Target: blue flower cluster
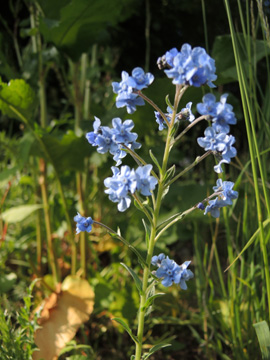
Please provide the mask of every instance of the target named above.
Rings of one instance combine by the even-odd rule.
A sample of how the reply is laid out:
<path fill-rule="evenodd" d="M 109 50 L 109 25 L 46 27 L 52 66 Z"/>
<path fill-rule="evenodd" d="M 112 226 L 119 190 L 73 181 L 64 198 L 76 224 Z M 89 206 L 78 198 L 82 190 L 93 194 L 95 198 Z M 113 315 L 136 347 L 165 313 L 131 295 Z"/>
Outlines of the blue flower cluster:
<path fill-rule="evenodd" d="M 126 106 L 128 114 L 131 114 L 135 112 L 137 106 L 141 106 L 145 104 L 143 99 L 136 94 L 136 92 L 148 87 L 154 80 L 154 76 L 150 73 L 145 73 L 143 69 L 139 67 L 135 67 L 132 72 L 132 77 L 127 72 L 123 71 L 121 75 L 122 81 L 118 83 L 119 82 L 112 82 L 113 92 L 117 94 L 116 101 L 116 107 L 119 108 Z"/>
<path fill-rule="evenodd" d="M 230 125 L 236 124 L 236 118 L 231 105 L 226 103 L 228 94 L 222 95 L 219 102 L 216 102 L 216 97 L 211 93 L 204 95 L 202 103 L 197 104 L 197 110 L 202 115 L 208 115 L 212 121 L 212 125 L 206 129 L 204 133 L 205 137 L 199 137 L 197 140 L 198 144 L 207 151 L 212 150 L 220 162 L 214 167 L 215 172 L 220 173 L 222 172 L 221 164 L 226 163 L 230 163 L 231 159 L 236 156 L 237 152 L 233 145 L 235 142 L 234 136 L 228 134 L 230 130 Z"/>
<path fill-rule="evenodd" d="M 177 114 L 176 115 L 176 121 L 185 120 L 192 122 L 195 118 L 191 110 L 192 102 L 188 102 L 190 103 L 187 103 L 185 108 L 182 108 L 180 112 Z M 159 131 L 161 131 L 167 127 L 166 123 L 160 113 L 161 112 L 155 111 L 154 112 L 157 124 L 158 123 L 159 126 Z M 168 106 L 167 109 L 167 113 L 165 113 L 165 115 L 168 121 L 170 122 L 171 120 L 172 109 Z"/>
<path fill-rule="evenodd" d="M 77 222 L 76 230 L 76 234 L 78 234 L 83 231 L 91 232 L 92 228 L 93 221 L 91 217 L 84 217 L 78 213 L 77 214 L 74 218 L 74 221 Z"/>
<path fill-rule="evenodd" d="M 155 276 L 159 278 L 163 278 L 162 282 L 161 282 L 164 286 L 169 287 L 174 283 L 180 285 L 181 289 L 186 290 L 187 288 L 186 281 L 187 281 L 194 277 L 194 275 L 191 270 L 187 269 L 191 261 L 185 261 L 182 265 L 178 265 L 174 260 L 169 259 L 169 257 L 164 257 L 166 256 L 162 253 L 157 256 L 153 256 L 151 262 L 153 266 L 158 266 L 158 270 L 155 272 Z"/>
<path fill-rule="evenodd" d="M 104 182 L 105 186 L 108 188 L 105 193 L 109 194 L 109 199 L 113 202 L 118 203 L 118 210 L 121 212 L 125 211 L 131 204 L 131 200 L 129 194 L 133 194 L 138 191 L 145 196 L 150 196 L 155 187 L 158 182 L 156 178 L 150 175 L 152 169 L 152 165 L 139 166 L 136 170 L 128 168 L 130 166 L 122 166 L 120 169 L 116 167 L 112 167 L 113 176 L 105 179 Z"/>
<path fill-rule="evenodd" d="M 214 192 L 219 193 L 217 197 L 213 200 L 209 200 L 209 202 L 205 209 L 205 210 L 204 214 L 210 213 L 213 217 L 218 218 L 220 215 L 220 208 L 224 207 L 228 205 L 232 205 L 232 200 L 237 199 L 238 195 L 237 191 L 233 190 L 234 183 L 229 181 L 224 181 L 223 183 L 222 179 L 218 179 L 216 183 L 216 186 L 213 187 Z"/>
<path fill-rule="evenodd" d="M 216 87 L 211 81 L 215 81 L 217 77 L 215 73 L 216 69 L 215 65 L 215 61 L 207 54 L 204 48 L 198 47 L 193 48 L 188 44 L 184 44 L 179 52 L 175 47 L 169 51 L 162 57 L 158 59 L 158 63 L 159 67 L 166 67 L 170 68 L 164 71 L 168 77 L 173 79 L 173 84 L 188 85 L 199 87 L 206 84 L 210 87 Z"/>
<path fill-rule="evenodd" d="M 132 120 L 125 120 L 122 124 L 122 120 L 120 118 L 116 118 L 112 119 L 113 129 L 106 126 L 101 126 L 101 122 L 99 118 L 95 117 L 95 120 L 93 126 L 94 131 L 87 133 L 86 137 L 89 143 L 93 146 L 97 146 L 97 151 L 102 154 L 104 154 L 108 152 L 112 154 L 117 166 L 118 166 L 122 163 L 121 159 L 126 156 L 127 152 L 123 150 L 123 145 L 133 150 L 142 147 L 136 140 L 138 136 L 137 134 L 130 131 L 134 128 L 134 124 Z"/>

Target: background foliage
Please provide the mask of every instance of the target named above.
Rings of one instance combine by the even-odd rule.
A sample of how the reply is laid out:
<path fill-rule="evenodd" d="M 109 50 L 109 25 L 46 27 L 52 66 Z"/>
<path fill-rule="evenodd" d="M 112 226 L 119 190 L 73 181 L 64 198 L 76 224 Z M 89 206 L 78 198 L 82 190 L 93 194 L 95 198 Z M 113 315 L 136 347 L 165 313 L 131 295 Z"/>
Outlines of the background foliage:
<path fill-rule="evenodd" d="M 171 83 L 156 67 L 157 58 L 173 47 L 180 48 L 183 43 L 204 47 L 216 61 L 218 79 L 213 94 L 228 92 L 238 120 L 234 130 L 238 155 L 226 176 L 236 182 L 239 198 L 232 209 L 224 211 L 220 220 L 215 221 L 197 212 L 167 232 L 160 241 L 158 251 L 170 253 L 179 264 L 188 258 L 192 259 L 195 278 L 186 293 L 172 287 L 162 299 L 156 299 L 154 312 L 148 316 L 146 342 L 153 343 L 160 337 L 170 337 L 172 346 L 159 352 L 153 359 L 245 359 L 258 358 L 259 344 L 252 324 L 264 320 L 269 321 L 268 255 L 265 251 L 269 245 L 269 126 L 270 113 L 269 40 L 269 5 L 260 1 L 232 1 L 228 9 L 228 1 L 126 0 L 70 0 L 52 1 L 8 0 L 1 9 L 0 22 L 0 160 L 0 288 L 1 302 L 0 323 L 7 322 L 22 349 L 27 341 L 26 336 L 16 335 L 15 330 L 35 329 L 30 314 L 30 305 L 22 300 L 29 295 L 26 290 L 36 277 L 46 280 L 35 285 L 32 302 L 35 307 L 67 274 L 78 272 L 89 281 L 95 292 L 94 310 L 89 321 L 80 327 L 73 344 L 59 359 L 126 359 L 132 352 L 130 339 L 111 318 L 120 317 L 132 326 L 137 311 L 138 295 L 129 275 L 119 264 L 121 259 L 136 268 L 135 258 L 126 248 L 97 228 L 90 236 L 74 236 L 73 216 L 79 211 L 114 228 L 120 227 L 126 238 L 144 252 L 143 226 L 136 207 L 121 215 L 104 194 L 103 179 L 110 174 L 113 159 L 98 154 L 87 144 L 84 133 L 92 130 L 94 115 L 108 125 L 113 117 L 130 118 L 124 109 L 115 109 L 111 81 L 118 81 L 122 70 L 130 71 L 138 65 L 153 73 L 157 79 L 146 92 L 164 111 L 166 94 L 173 96 Z M 165 202 L 164 214 L 184 210 L 198 202 L 216 183 L 212 160 L 208 159 L 172 189 Z M 140 154 L 149 159 L 146 148 L 151 148 L 158 159 L 163 135 L 158 132 L 152 109 L 146 105 L 132 115 L 140 142 L 144 144 Z M 204 130 L 198 126 L 174 151 L 172 159 L 179 169 L 190 163 L 201 152 L 195 140 Z M 190 88 L 185 95 L 184 104 L 191 100 L 195 105 L 209 89 Z M 10 347 L 15 338 L 8 338 L 8 330 L 2 326 L 2 342 Z M 16 322 L 16 311 L 26 305 L 28 315 Z M 224 271 L 240 253 L 238 260 L 228 271 Z M 76 350 L 77 343 L 91 347 Z M 248 135 L 249 127 L 254 130 L 252 139 Z M 124 162 L 131 166 L 132 160 L 127 157 Z M 33 342 L 26 355 L 31 356 Z M 2 346 L 1 359 L 6 350 Z M 232 26 L 228 21 L 231 15 Z"/>

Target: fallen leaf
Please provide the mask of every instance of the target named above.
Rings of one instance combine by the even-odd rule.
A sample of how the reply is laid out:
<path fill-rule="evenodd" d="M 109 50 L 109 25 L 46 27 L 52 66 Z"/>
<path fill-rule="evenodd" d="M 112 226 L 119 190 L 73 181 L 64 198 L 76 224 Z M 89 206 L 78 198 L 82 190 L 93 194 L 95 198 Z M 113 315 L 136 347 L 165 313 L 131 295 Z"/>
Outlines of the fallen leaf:
<path fill-rule="evenodd" d="M 33 360 L 56 360 L 60 352 L 70 340 L 72 340 L 81 324 L 87 321 L 93 310 L 94 302 L 94 294 L 92 288 L 86 280 L 73 276 L 68 276 L 62 284 L 61 293 L 49 301 L 50 306 L 46 308 L 48 318 L 41 321 L 41 328 L 36 331 L 35 336 L 35 342 L 40 351 L 35 352 L 33 355 Z"/>

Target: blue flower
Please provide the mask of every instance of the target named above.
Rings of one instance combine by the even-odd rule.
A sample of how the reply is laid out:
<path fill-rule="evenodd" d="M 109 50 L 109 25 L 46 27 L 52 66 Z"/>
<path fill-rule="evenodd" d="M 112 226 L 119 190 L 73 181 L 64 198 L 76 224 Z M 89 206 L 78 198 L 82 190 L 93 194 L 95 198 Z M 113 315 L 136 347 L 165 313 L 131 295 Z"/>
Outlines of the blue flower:
<path fill-rule="evenodd" d="M 159 266 L 161 264 L 162 260 L 166 259 L 165 258 L 165 255 L 162 253 L 157 256 L 156 255 L 152 257 L 151 262 L 151 264 L 155 266 Z"/>
<path fill-rule="evenodd" d="M 138 190 L 142 195 L 146 196 L 150 196 L 152 191 L 154 190 L 156 185 L 157 185 L 158 181 L 155 177 L 150 175 L 152 169 L 152 165 L 144 165 L 146 166 L 141 166 L 137 168 L 135 172 L 136 176 L 137 185 L 136 186 L 136 190 Z"/>
<path fill-rule="evenodd" d="M 137 106 L 141 106 L 145 104 L 144 100 L 135 93 L 135 92 L 147 87 L 153 82 L 154 76 L 150 73 L 145 73 L 142 68 L 138 67 L 132 70 L 132 77 L 127 72 L 123 71 L 121 75 L 123 81 L 119 82 L 113 82 L 112 85 L 114 93 L 118 94 L 116 98 L 116 107 L 119 108 L 126 106 L 128 114 L 131 114 L 135 112 Z"/>
<path fill-rule="evenodd" d="M 166 257 L 165 259 L 161 261 L 160 267 L 158 269 L 155 274 L 158 278 L 163 278 L 162 282 L 161 282 L 164 286 L 168 287 L 172 285 L 175 281 L 175 280 L 179 281 L 179 275 L 181 270 L 179 265 L 173 260 L 169 259 L 169 257 Z"/>
<path fill-rule="evenodd" d="M 136 110 L 136 106 L 142 106 L 146 103 L 144 101 L 140 96 L 139 98 L 136 94 L 127 92 L 120 92 L 116 99 L 116 107 L 119 108 L 126 106 L 127 110 L 128 113 L 131 114 L 135 112 Z"/>
<path fill-rule="evenodd" d="M 186 120 L 188 120 L 190 122 L 194 121 L 195 117 L 192 112 L 191 110 L 192 102 L 188 102 L 190 103 L 187 103 L 185 108 L 182 108 L 179 115 L 181 116 L 181 119 Z"/>
<path fill-rule="evenodd" d="M 77 222 L 76 229 L 76 234 L 78 234 L 82 231 L 84 231 L 91 232 L 92 228 L 93 221 L 91 217 L 86 217 L 88 218 L 81 216 L 78 212 L 77 214 L 74 218 L 74 221 Z"/>
<path fill-rule="evenodd" d="M 93 125 L 94 131 L 86 134 L 86 137 L 89 143 L 93 146 L 97 146 L 97 151 L 102 154 L 109 152 L 112 154 L 117 166 L 121 165 L 121 159 L 126 156 L 127 152 L 123 150 L 123 145 L 133 150 L 140 148 L 142 146 L 136 140 L 138 136 L 136 133 L 131 133 L 131 129 L 135 126 L 132 120 L 125 120 L 122 124 L 122 120 L 120 118 L 116 118 L 112 119 L 113 127 L 112 129 L 106 126 L 102 126 L 99 118 L 95 117 L 95 121 Z"/>
<path fill-rule="evenodd" d="M 188 269 L 187 268 L 191 262 L 192 261 L 185 261 L 180 267 L 180 275 L 179 284 L 182 290 L 187 290 L 187 287 L 186 282 L 194 277 L 194 275 L 192 271 Z M 177 281 L 176 283 L 178 283 Z"/>
<path fill-rule="evenodd" d="M 153 266 L 158 266 L 158 270 L 155 273 L 156 277 L 163 279 L 162 284 L 167 287 L 171 286 L 174 283 L 179 284 L 182 289 L 185 290 L 187 289 L 186 281 L 187 281 L 194 277 L 194 274 L 189 270 L 187 268 L 192 261 L 186 261 L 180 266 L 173 260 L 169 259 L 169 257 L 164 257 L 166 256 L 162 253 L 157 256 L 153 256 L 151 262 Z"/>
<path fill-rule="evenodd" d="M 229 181 L 224 181 L 223 183 L 222 179 L 218 179 L 216 183 L 217 185 L 213 187 L 213 190 L 216 192 L 221 192 L 221 194 L 220 196 L 223 201 L 225 205 L 232 205 L 232 200 L 237 199 L 238 195 L 238 192 L 234 190 L 233 189 L 234 183 Z"/>
<path fill-rule="evenodd" d="M 133 89 L 133 91 L 136 90 L 138 91 L 148 87 L 154 80 L 154 76 L 150 73 L 145 73 L 143 69 L 139 67 L 137 67 L 132 70 L 132 76 L 128 78 L 128 83 Z"/>
<path fill-rule="evenodd" d="M 133 194 L 136 189 L 136 178 L 135 171 L 127 166 L 123 166 L 119 169 L 115 167 L 112 167 L 113 177 L 106 178 L 104 181 L 105 186 L 108 188 L 105 193 L 109 194 L 109 199 L 114 202 L 118 202 L 118 210 L 121 212 L 125 211 L 129 207 L 131 203 L 131 199 L 128 195 L 129 193 Z"/>
<path fill-rule="evenodd" d="M 202 115 L 209 115 L 213 117 L 215 117 L 217 112 L 216 111 L 216 106 L 217 108 L 216 102 L 216 98 L 213 94 L 209 93 L 203 97 L 203 103 L 198 103 L 197 106 L 197 111 Z"/>
<path fill-rule="evenodd" d="M 215 200 L 209 200 L 209 205 L 206 206 L 204 214 L 205 216 L 208 213 L 210 213 L 214 218 L 218 218 L 220 215 L 220 208 L 223 207 L 224 207 L 224 205 L 223 201 L 218 199 L 218 198 L 213 199 Z"/>
<path fill-rule="evenodd" d="M 202 115 L 207 115 L 211 116 L 211 121 L 212 119 L 213 124 L 212 126 L 216 133 L 224 133 L 228 134 L 230 130 L 230 126 L 228 125 L 233 125 L 237 123 L 234 112 L 232 111 L 233 107 L 229 104 L 226 103 L 228 94 L 224 94 L 220 97 L 220 101 L 216 103 L 216 98 L 213 94 L 207 93 L 203 98 L 203 103 L 197 104 L 197 108 L 198 112 Z"/>
<path fill-rule="evenodd" d="M 125 144 L 132 143 L 137 139 L 138 135 L 135 133 L 131 133 L 132 128 L 133 130 L 134 124 L 132 120 L 125 120 L 122 124 L 122 120 L 119 118 L 115 118 L 113 119 L 112 120 L 112 124 L 114 129 L 113 134 L 113 138 L 116 143 L 121 143 Z"/>
<path fill-rule="evenodd" d="M 196 47 L 192 49 L 189 44 L 184 44 L 181 49 L 180 52 L 176 53 L 175 49 L 170 50 L 165 56 L 167 63 L 171 68 L 169 70 L 165 70 L 165 72 L 168 77 L 173 79 L 173 84 L 191 85 L 197 87 L 199 87 L 206 84 L 210 87 L 215 87 L 212 81 L 216 80 L 217 76 L 215 74 L 216 69 L 215 66 L 215 61 L 206 53 L 205 49 L 200 47 Z"/>

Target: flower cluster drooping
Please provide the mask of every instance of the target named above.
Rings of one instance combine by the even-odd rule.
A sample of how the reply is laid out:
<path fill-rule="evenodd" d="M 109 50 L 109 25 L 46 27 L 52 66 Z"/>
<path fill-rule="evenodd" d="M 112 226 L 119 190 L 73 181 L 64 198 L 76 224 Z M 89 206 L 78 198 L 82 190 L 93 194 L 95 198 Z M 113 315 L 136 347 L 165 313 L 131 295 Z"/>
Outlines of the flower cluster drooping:
<path fill-rule="evenodd" d="M 104 182 L 105 186 L 108 188 L 105 193 L 109 194 L 109 199 L 113 202 L 118 203 L 118 210 L 121 212 L 125 211 L 131 204 L 131 199 L 129 195 L 134 194 L 136 190 L 141 194 L 145 196 L 150 196 L 156 185 L 158 181 L 155 177 L 150 175 L 152 169 L 152 165 L 139 166 L 136 170 L 128 168 L 130 166 L 122 166 L 120 169 L 116 167 L 112 167 L 113 176 L 105 179 Z"/>
<path fill-rule="evenodd" d="M 168 77 L 173 79 L 173 84 L 188 85 L 199 87 L 206 84 L 210 87 L 216 87 L 211 81 L 215 81 L 217 77 L 215 73 L 216 70 L 215 65 L 215 61 L 206 53 L 205 49 L 198 47 L 193 48 L 188 44 L 184 44 L 179 52 L 175 47 L 159 58 L 157 62 L 160 68 L 170 68 L 165 70 L 165 72 Z"/>
<path fill-rule="evenodd" d="M 116 118 L 112 119 L 113 129 L 106 126 L 101 126 L 101 122 L 99 118 L 95 117 L 95 121 L 93 125 L 94 131 L 86 134 L 86 137 L 89 143 L 93 146 L 97 146 L 97 152 L 104 154 L 108 152 L 112 154 L 117 166 L 122 163 L 121 159 L 126 156 L 127 152 L 123 150 L 124 146 L 128 147 L 132 150 L 140 148 L 142 146 L 136 140 L 138 136 L 137 134 L 130 131 L 134 128 L 134 124 L 132 120 L 125 120 L 122 124 L 122 120 L 120 118 Z"/>
<path fill-rule="evenodd" d="M 135 67 L 132 72 L 132 77 L 124 70 L 121 75 L 123 81 L 119 82 L 112 82 L 113 92 L 117 94 L 116 101 L 116 107 L 119 108 L 126 106 L 128 114 L 131 114 L 135 112 L 137 106 L 141 106 L 145 104 L 144 100 L 136 94 L 136 92 L 148 87 L 154 80 L 154 76 L 150 73 L 145 73 L 143 69 L 139 67 Z"/>
<path fill-rule="evenodd" d="M 164 257 L 166 256 L 162 253 L 157 256 L 152 256 L 151 265 L 158 266 L 158 270 L 155 272 L 155 276 L 163 279 L 161 283 L 166 287 L 170 286 L 174 283 L 180 285 L 181 289 L 186 290 L 187 288 L 186 281 L 187 281 L 194 277 L 194 275 L 191 270 L 187 269 L 191 261 L 185 261 L 182 265 L 178 265 L 174 260 L 169 259 L 169 257 Z"/>
<path fill-rule="evenodd" d="M 217 185 L 213 187 L 213 189 L 215 193 L 219 193 L 217 197 L 213 200 L 209 200 L 208 205 L 206 206 L 204 214 L 210 213 L 212 216 L 216 218 L 220 216 L 220 208 L 224 207 L 228 205 L 232 205 L 232 200 L 237 199 L 238 195 L 237 191 L 233 190 L 234 183 L 229 181 L 224 181 L 223 183 L 222 179 L 218 179 L 216 183 Z"/>
<path fill-rule="evenodd" d="M 198 144 L 207 151 L 212 150 L 220 162 L 214 167 L 215 172 L 220 173 L 222 172 L 221 164 L 226 163 L 230 163 L 231 159 L 236 156 L 237 152 L 233 145 L 235 142 L 234 136 L 228 134 L 230 130 L 230 125 L 236 124 L 236 119 L 231 105 L 226 103 L 228 94 L 222 95 L 219 102 L 216 102 L 216 97 L 212 94 L 208 93 L 203 98 L 203 103 L 197 104 L 197 110 L 202 115 L 208 115 L 212 122 L 212 126 L 207 128 L 204 133 L 205 137 L 199 137 L 197 140 Z"/>
<path fill-rule="evenodd" d="M 78 213 L 77 214 L 74 218 L 74 221 L 77 222 L 76 230 L 76 234 L 80 234 L 79 233 L 84 231 L 91 232 L 92 228 L 93 221 L 91 217 L 84 217 Z"/>

